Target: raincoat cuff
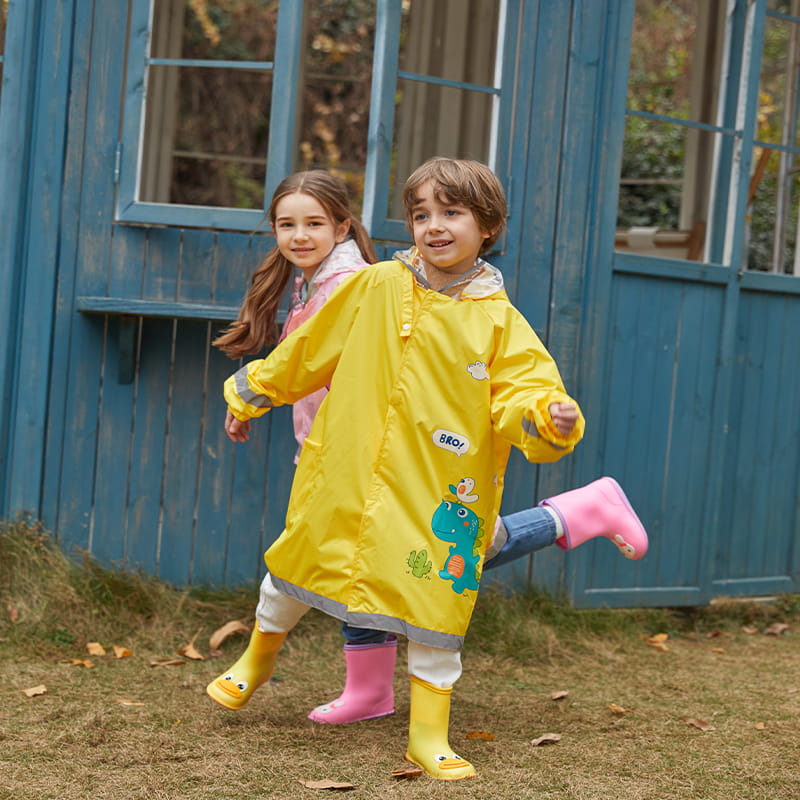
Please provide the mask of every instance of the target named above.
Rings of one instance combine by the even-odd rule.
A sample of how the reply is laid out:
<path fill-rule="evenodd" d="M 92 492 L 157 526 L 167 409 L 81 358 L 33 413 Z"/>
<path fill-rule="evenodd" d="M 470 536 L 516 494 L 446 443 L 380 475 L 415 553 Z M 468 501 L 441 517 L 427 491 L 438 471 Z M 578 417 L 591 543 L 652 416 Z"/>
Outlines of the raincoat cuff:
<path fill-rule="evenodd" d="M 556 426 L 549 412 L 549 406 L 554 403 L 561 402 L 569 402 L 577 405 L 574 400 L 559 392 L 548 392 L 538 400 L 526 415 L 533 423 L 536 433 L 557 449 L 572 450 L 583 437 L 585 426 L 585 420 L 578 406 L 579 417 L 574 427 L 568 436 L 563 436 Z"/>

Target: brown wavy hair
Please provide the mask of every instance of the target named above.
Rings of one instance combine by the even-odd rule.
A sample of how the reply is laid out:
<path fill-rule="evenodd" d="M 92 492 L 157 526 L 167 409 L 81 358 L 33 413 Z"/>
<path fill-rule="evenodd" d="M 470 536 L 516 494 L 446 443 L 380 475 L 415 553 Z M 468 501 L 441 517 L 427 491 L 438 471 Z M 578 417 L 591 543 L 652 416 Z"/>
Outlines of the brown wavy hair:
<path fill-rule="evenodd" d="M 440 202 L 461 205 L 471 210 L 483 232 L 491 234 L 483 242 L 480 253 L 488 251 L 496 242 L 505 228 L 507 216 L 507 203 L 501 183 L 489 166 L 477 161 L 435 157 L 426 161 L 411 174 L 404 185 L 402 196 L 408 227 L 413 231 L 412 209 L 420 202 L 417 191 L 423 184 L 432 181 L 434 188 L 434 194 Z"/>
<path fill-rule="evenodd" d="M 232 358 L 257 353 L 267 346 L 276 342 L 279 334 L 277 320 L 280 302 L 293 273 L 293 264 L 284 257 L 276 245 L 262 260 L 252 275 L 249 287 L 236 320 L 211 343 Z M 308 170 L 295 173 L 284 179 L 275 190 L 267 213 L 271 226 L 274 226 L 276 206 L 283 197 L 296 193 L 307 194 L 318 201 L 335 224 L 350 221 L 348 236 L 356 242 L 364 259 L 370 264 L 378 260 L 374 246 L 364 227 L 351 211 L 347 187 L 340 179 L 324 170 Z"/>

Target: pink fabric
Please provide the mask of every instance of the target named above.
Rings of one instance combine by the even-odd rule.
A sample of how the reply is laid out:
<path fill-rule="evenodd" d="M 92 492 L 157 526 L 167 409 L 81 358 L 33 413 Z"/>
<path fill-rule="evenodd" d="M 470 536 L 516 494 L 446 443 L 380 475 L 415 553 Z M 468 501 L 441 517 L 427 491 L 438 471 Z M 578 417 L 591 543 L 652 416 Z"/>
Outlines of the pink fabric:
<path fill-rule="evenodd" d="M 326 259 L 321 264 L 310 283 L 306 301 L 301 300 L 301 293 L 304 281 L 301 275 L 296 277 L 289 311 L 280 337 L 282 341 L 322 307 L 336 288 L 349 276 L 368 265 L 354 240 L 348 239 L 336 246 Z M 299 457 L 299 452 L 309 432 L 315 416 L 328 390 L 320 389 L 296 402 L 293 407 L 294 432 L 298 447 L 295 464 Z"/>

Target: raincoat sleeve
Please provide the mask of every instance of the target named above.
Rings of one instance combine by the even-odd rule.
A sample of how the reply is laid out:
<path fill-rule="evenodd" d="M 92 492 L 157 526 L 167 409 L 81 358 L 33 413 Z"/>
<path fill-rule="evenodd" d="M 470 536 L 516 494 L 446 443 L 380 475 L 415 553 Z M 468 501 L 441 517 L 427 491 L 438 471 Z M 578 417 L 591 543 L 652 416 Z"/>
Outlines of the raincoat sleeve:
<path fill-rule="evenodd" d="M 566 393 L 557 367 L 554 360 L 534 332 L 521 316 L 512 315 L 503 325 L 498 350 L 489 371 L 492 384 L 492 423 L 498 433 L 520 449 L 529 461 L 540 463 L 553 462 L 571 452 L 583 437 L 585 421 L 577 402 Z M 579 417 L 570 435 L 564 438 L 555 426 L 549 412 L 549 405 L 561 402 L 573 403 L 578 409 Z"/>
<path fill-rule="evenodd" d="M 354 318 L 358 311 L 366 282 L 357 275 L 336 289 L 319 311 L 276 346 L 267 358 L 250 361 L 224 382 L 224 397 L 233 416 L 242 421 L 262 415 L 275 406 L 294 403 L 301 398 L 329 384 Z"/>

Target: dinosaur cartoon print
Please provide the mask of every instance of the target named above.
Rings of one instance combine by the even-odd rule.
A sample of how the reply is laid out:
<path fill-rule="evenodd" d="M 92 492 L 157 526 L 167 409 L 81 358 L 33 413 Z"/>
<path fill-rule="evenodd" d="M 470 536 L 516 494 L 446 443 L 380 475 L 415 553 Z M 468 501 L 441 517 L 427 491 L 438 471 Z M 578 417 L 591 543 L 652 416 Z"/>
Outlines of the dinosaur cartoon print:
<path fill-rule="evenodd" d="M 438 574 L 441 579 L 453 581 L 452 590 L 461 595 L 466 590 L 477 590 L 479 585 L 479 546 L 482 538 L 484 520 L 479 518 L 465 503 L 443 499 L 432 516 L 431 527 L 436 537 L 452 544 L 444 564 Z M 458 489 L 452 485 L 448 487 L 455 497 L 461 497 L 469 502 L 474 502 L 479 496 L 471 494 L 475 482 L 470 479 L 462 479 Z"/>

